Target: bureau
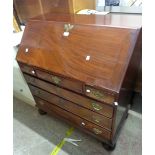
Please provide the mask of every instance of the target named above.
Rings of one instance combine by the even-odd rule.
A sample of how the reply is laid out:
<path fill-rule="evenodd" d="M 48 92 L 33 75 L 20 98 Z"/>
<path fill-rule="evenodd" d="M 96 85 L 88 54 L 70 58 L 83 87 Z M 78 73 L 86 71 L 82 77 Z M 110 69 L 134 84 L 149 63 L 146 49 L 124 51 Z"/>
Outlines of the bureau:
<path fill-rule="evenodd" d="M 122 126 L 128 115 L 132 94 L 141 56 L 141 15 L 118 14 L 96 15 L 54 14 L 51 13 L 47 14 L 43 14 L 28 21 L 24 32 L 16 58 L 21 70 L 34 98 L 40 114 L 46 114 L 46 113 L 59 118 L 89 134 L 95 137 L 101 141 L 106 149 L 111 150 L 115 148 L 116 142 Z"/>

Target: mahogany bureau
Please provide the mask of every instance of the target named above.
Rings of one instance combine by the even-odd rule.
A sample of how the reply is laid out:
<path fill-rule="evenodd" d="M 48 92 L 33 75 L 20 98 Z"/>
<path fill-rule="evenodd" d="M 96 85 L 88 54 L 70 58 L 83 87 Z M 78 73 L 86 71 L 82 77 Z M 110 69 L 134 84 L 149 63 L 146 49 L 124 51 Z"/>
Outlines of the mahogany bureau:
<path fill-rule="evenodd" d="M 34 98 L 40 114 L 44 114 L 47 113 L 60 118 L 89 134 L 101 140 L 106 149 L 114 149 L 122 125 L 127 117 L 134 84 L 141 56 L 141 15 L 117 14 L 97 15 L 84 15 L 62 14 L 54 14 L 43 14 L 35 18 L 29 20 L 26 26 L 17 55 L 17 60 Z"/>

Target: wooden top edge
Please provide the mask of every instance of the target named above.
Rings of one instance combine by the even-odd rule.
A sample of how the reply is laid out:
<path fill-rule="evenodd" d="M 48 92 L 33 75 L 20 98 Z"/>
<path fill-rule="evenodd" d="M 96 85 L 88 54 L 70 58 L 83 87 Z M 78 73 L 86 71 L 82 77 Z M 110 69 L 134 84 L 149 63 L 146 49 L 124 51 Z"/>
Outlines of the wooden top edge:
<path fill-rule="evenodd" d="M 29 21 L 39 21 L 54 22 L 52 21 L 59 22 L 65 22 L 75 24 L 91 25 L 98 26 L 119 27 L 118 28 L 120 27 L 123 28 L 138 29 L 142 27 L 142 15 L 138 14 L 126 14 L 110 13 L 106 15 L 93 15 L 75 14 L 71 14 L 53 13 L 45 13 L 47 14 L 42 14 L 36 17 L 29 19 Z"/>

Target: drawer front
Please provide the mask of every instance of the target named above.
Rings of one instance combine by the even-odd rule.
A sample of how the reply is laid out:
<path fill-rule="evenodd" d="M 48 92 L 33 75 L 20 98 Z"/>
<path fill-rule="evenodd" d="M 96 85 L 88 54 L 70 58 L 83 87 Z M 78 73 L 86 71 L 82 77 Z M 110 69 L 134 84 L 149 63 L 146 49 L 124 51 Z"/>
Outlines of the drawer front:
<path fill-rule="evenodd" d="M 36 72 L 34 68 L 30 66 L 20 63 L 19 64 L 20 68 L 22 71 L 23 72 L 31 75 L 36 76 Z"/>
<path fill-rule="evenodd" d="M 115 99 L 114 97 L 115 96 L 110 94 L 103 92 L 105 91 L 95 89 L 91 87 L 87 86 L 85 88 L 85 95 L 97 100 L 110 104 L 113 104 Z"/>
<path fill-rule="evenodd" d="M 38 70 L 36 70 L 37 76 L 42 79 L 50 82 L 55 84 L 59 86 L 61 86 L 68 89 L 72 90 L 79 93 L 80 93 L 84 92 L 82 91 L 83 89 L 82 90 L 83 86 L 82 83 L 74 80 L 73 82 L 73 80 L 69 80 L 65 78 L 59 77 L 61 76 L 54 75 Z"/>
<path fill-rule="evenodd" d="M 67 111 L 62 109 L 39 98 L 35 97 L 35 101 L 36 101 L 38 107 L 43 110 L 47 112 L 52 114 L 53 113 L 62 118 L 65 119 L 71 123 L 72 123 L 78 127 L 85 129 L 86 131 L 90 133 L 108 140 L 110 140 L 111 132 L 94 124 L 89 122 L 89 121 L 83 119 L 71 113 L 67 112 Z"/>
<path fill-rule="evenodd" d="M 97 102 L 93 100 L 87 98 L 77 94 L 64 89 L 58 87 L 43 81 L 27 75 L 25 73 L 24 76 L 27 82 L 33 85 L 41 88 L 51 93 L 59 96 L 64 98 L 65 99 L 75 103 L 81 106 L 89 109 L 103 115 L 107 117 L 112 118 L 113 114 L 113 107 L 110 106 L 103 103 Z"/>
<path fill-rule="evenodd" d="M 109 130 L 111 130 L 112 123 L 112 119 L 110 119 L 94 112 L 90 110 L 84 108 L 78 105 L 57 96 L 49 93 L 40 89 L 39 89 L 36 87 L 29 85 L 33 95 L 35 95 L 47 101 L 60 107 L 61 108 L 65 109 L 65 110 L 70 112 L 83 118 L 102 127 L 107 128 Z"/>

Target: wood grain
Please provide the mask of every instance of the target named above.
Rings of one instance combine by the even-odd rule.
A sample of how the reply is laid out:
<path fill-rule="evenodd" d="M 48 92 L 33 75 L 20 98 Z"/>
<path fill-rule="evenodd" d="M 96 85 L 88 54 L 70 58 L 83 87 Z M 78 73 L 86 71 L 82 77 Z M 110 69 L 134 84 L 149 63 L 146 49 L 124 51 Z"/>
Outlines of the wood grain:
<path fill-rule="evenodd" d="M 67 112 L 67 111 L 64 110 L 58 107 L 48 103 L 48 102 L 36 97 L 35 96 L 35 100 L 37 104 L 37 106 L 47 112 L 52 114 L 53 113 L 51 112 L 56 113 L 57 116 L 61 116 L 61 118 L 66 118 L 64 119 L 68 121 L 77 127 L 82 129 L 86 129 L 84 130 L 85 132 L 88 131 L 90 132 L 94 135 L 103 139 L 103 138 L 107 140 L 111 140 L 110 139 L 111 132 L 107 130 L 95 125 L 96 124 L 90 123 L 90 122 L 79 117 Z M 93 130 L 94 128 L 98 129 L 103 132 L 100 134 L 95 134 Z M 82 125 L 83 122 L 86 125 Z"/>
<path fill-rule="evenodd" d="M 83 93 L 83 83 L 78 81 L 79 80 L 74 80 L 65 78 L 61 76 L 54 74 L 50 74 L 44 71 L 43 71 L 36 69 L 36 71 L 37 77 L 52 83 L 57 85 L 68 89 L 74 91 L 78 93 Z"/>
<path fill-rule="evenodd" d="M 75 103 L 79 105 L 89 109 L 103 115 L 108 117 L 111 118 L 113 114 L 113 107 L 109 105 L 109 106 L 106 104 L 102 104 L 104 103 L 98 102 L 96 101 L 85 97 L 69 91 L 58 87 L 43 81 L 38 79 L 25 74 L 24 75 L 24 76 L 27 82 L 28 83 L 32 85 L 36 86 L 46 91 L 59 96 L 65 99 Z M 95 103 L 101 106 L 103 108 L 99 110 L 95 110 L 92 104 Z"/>
<path fill-rule="evenodd" d="M 134 45 L 135 41 L 137 37 L 138 30 L 134 29 L 130 29 L 107 27 L 102 27 L 74 25 L 74 28 L 70 31 L 70 35 L 67 37 L 63 37 L 64 27 L 64 23 L 49 21 L 51 22 L 39 21 L 34 21 L 29 22 L 24 33 L 19 50 L 17 57 L 18 61 L 54 72 L 72 78 L 84 82 L 88 85 L 102 89 L 107 89 L 114 92 L 118 93 L 120 89 L 128 64 L 133 51 L 131 50 Z M 25 53 L 25 48 L 29 48 L 29 52 Z M 90 56 L 90 60 L 86 61 L 86 56 Z"/>
<path fill-rule="evenodd" d="M 111 130 L 112 120 L 108 118 L 89 110 L 78 105 L 74 103 L 64 99 L 52 94 L 38 88 L 31 85 L 29 85 L 30 88 L 33 95 L 37 96 L 57 106 L 58 106 L 63 109 L 76 115 L 93 123 L 109 130 Z"/>
<path fill-rule="evenodd" d="M 141 58 L 142 33 L 141 28 L 141 15 L 109 14 L 104 16 L 100 15 L 92 15 L 88 16 L 84 15 L 62 14 L 42 14 L 42 15 L 30 20 L 27 25 L 23 36 L 17 56 L 17 60 L 24 74 L 26 80 L 36 101 L 38 108 L 51 114 L 55 114 L 57 116 L 78 127 L 86 132 L 107 143 L 112 146 L 115 144 L 125 119 L 126 119 L 132 97 L 132 93 Z M 27 48 L 29 52 L 25 52 Z"/>

